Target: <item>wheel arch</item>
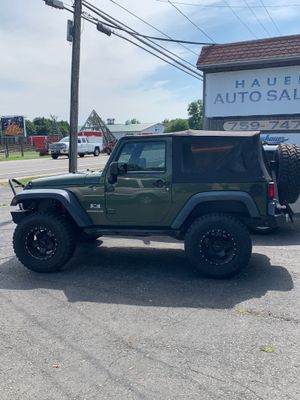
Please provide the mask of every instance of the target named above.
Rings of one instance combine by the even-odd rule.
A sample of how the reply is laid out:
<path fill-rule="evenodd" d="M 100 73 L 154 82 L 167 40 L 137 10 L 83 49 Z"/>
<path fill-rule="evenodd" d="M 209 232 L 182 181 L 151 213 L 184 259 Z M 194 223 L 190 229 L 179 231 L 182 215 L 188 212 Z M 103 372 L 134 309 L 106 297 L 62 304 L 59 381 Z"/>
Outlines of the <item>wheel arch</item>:
<path fill-rule="evenodd" d="M 188 226 L 196 218 L 201 215 L 217 212 L 231 214 L 241 218 L 259 218 L 260 216 L 256 203 L 248 193 L 237 191 L 216 191 L 214 192 L 204 192 L 195 194 L 190 197 L 173 221 L 171 225 L 172 229 L 181 229 Z"/>
<path fill-rule="evenodd" d="M 10 205 L 24 204 L 22 205 L 31 204 L 35 202 L 47 204 L 50 201 L 55 201 L 59 203 L 65 209 L 77 226 L 82 227 L 88 226 L 92 224 L 90 217 L 82 207 L 75 195 L 69 191 L 60 189 L 33 189 L 29 190 L 25 190 L 14 197 Z M 14 213 L 19 213 L 13 211 L 12 214 L 14 220 Z M 24 212 L 24 217 L 26 214 Z"/>

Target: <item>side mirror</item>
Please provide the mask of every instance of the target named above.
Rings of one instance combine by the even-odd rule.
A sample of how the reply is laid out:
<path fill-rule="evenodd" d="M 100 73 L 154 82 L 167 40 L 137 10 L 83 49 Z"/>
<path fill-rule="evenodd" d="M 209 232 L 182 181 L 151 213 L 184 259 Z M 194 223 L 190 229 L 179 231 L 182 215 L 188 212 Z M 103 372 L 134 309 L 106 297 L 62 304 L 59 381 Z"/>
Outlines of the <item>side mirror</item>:
<path fill-rule="evenodd" d="M 119 174 L 118 162 L 112 162 L 109 167 L 109 173 L 108 182 L 111 184 L 113 184 L 117 182 L 118 172 Z"/>

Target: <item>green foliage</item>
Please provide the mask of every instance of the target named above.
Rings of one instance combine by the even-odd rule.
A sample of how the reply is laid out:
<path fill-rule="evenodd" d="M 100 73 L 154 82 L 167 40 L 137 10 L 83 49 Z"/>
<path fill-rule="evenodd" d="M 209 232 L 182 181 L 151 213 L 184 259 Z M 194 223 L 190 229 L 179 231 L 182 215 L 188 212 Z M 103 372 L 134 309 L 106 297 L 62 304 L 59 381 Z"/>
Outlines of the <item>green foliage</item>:
<path fill-rule="evenodd" d="M 165 132 L 176 132 L 185 130 L 189 129 L 189 125 L 187 120 L 178 118 L 177 119 L 170 121 L 168 125 L 165 129 Z"/>
<path fill-rule="evenodd" d="M 38 117 L 31 121 L 26 119 L 26 128 L 28 136 L 35 135 L 58 135 L 67 136 L 69 133 L 69 123 L 66 121 L 58 121 L 56 116 L 50 114 L 50 118 Z"/>
<path fill-rule="evenodd" d="M 191 129 L 195 129 L 197 130 L 202 129 L 203 123 L 203 104 L 202 100 L 198 100 L 191 102 L 188 106 L 188 113 L 189 117 L 188 122 L 189 122 L 189 126 Z"/>
<path fill-rule="evenodd" d="M 60 120 L 62 121 L 58 121 L 57 123 L 59 127 L 60 133 L 61 131 L 62 136 L 68 136 L 69 134 L 70 127 L 68 121 L 66 121 Z"/>
<path fill-rule="evenodd" d="M 25 121 L 26 127 L 26 132 L 28 136 L 36 135 L 37 134 L 36 131 L 36 127 L 33 122 L 29 121 L 31 120 L 27 120 Z"/>
<path fill-rule="evenodd" d="M 125 121 L 125 125 L 134 124 L 138 124 L 141 122 L 135 118 L 132 119 L 128 120 Z"/>
<path fill-rule="evenodd" d="M 36 133 L 39 135 L 48 135 L 51 131 L 51 120 L 43 117 L 38 117 L 33 120 L 33 124 L 35 125 L 36 129 Z"/>

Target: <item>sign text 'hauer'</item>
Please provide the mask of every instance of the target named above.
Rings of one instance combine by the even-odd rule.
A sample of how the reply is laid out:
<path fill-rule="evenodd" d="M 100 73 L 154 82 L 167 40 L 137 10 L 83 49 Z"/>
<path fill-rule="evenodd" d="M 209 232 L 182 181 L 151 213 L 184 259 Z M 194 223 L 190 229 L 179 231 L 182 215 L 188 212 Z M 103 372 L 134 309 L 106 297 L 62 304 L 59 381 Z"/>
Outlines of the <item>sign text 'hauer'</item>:
<path fill-rule="evenodd" d="M 295 114 L 300 113 L 300 67 L 294 66 L 292 67 L 287 67 L 225 72 L 211 74 L 207 74 L 206 93 L 206 114 L 208 117 L 213 116 L 254 115 Z"/>

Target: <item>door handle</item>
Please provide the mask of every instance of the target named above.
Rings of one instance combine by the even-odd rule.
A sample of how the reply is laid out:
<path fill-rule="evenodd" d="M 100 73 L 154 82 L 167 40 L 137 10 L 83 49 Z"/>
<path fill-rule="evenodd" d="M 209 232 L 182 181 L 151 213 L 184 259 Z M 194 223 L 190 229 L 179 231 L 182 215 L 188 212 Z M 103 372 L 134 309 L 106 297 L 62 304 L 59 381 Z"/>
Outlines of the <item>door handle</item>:
<path fill-rule="evenodd" d="M 161 188 L 167 185 L 167 182 L 161 179 L 159 179 L 153 182 L 153 186 L 160 188 Z"/>

